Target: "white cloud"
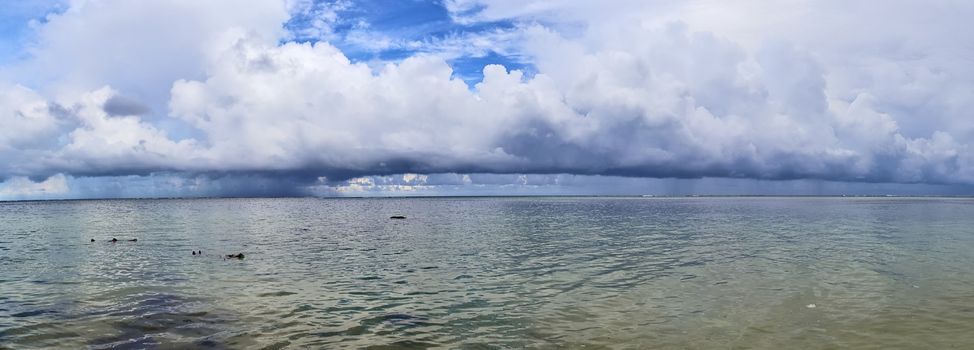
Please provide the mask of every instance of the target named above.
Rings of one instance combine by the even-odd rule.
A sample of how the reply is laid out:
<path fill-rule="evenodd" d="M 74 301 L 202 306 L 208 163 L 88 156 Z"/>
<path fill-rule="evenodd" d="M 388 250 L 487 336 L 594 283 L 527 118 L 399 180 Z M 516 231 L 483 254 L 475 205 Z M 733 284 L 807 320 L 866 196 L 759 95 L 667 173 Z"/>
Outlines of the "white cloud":
<path fill-rule="evenodd" d="M 204 81 L 180 81 L 173 87 L 172 113 L 206 132 L 217 162 L 223 159 L 227 168 L 249 171 L 263 169 L 366 173 L 477 171 L 603 173 L 642 176 L 738 176 L 768 178 L 815 177 L 825 178 L 912 181 L 967 181 L 969 159 L 960 156 L 961 145 L 948 138 L 941 142 L 902 136 L 893 121 L 885 120 L 884 144 L 866 144 L 856 138 L 857 128 L 872 126 L 856 118 L 876 118 L 868 103 L 858 103 L 852 114 L 831 111 L 824 72 L 811 53 L 789 44 L 770 44 L 751 54 L 733 42 L 705 33 L 693 33 L 679 24 L 650 29 L 623 27 L 615 36 L 645 38 L 640 43 L 604 42 L 598 47 L 586 47 L 539 26 L 528 32 L 540 74 L 531 79 L 499 67 L 486 67 L 484 81 L 472 91 L 451 76 L 451 69 L 438 57 L 414 57 L 398 65 L 389 64 L 375 76 L 364 64 L 354 64 L 329 44 L 268 46 L 243 40 L 217 59 L 223 64 Z M 958 157 L 932 156 L 931 142 L 957 151 Z M 920 170 L 922 177 L 896 175 L 906 165 Z M 890 164 L 877 164 L 873 159 L 882 157 Z"/>
<path fill-rule="evenodd" d="M 810 53 L 821 66 L 830 96 L 850 101 L 863 92 L 877 97 L 877 108 L 892 112 L 908 136 L 928 137 L 938 130 L 948 130 L 967 139 L 974 137 L 974 123 L 967 122 L 970 111 L 974 106 L 974 68 L 969 58 L 974 50 L 968 37 L 968 18 L 974 15 L 974 3 L 948 0 L 922 2 L 903 0 L 867 2 L 793 0 L 771 2 L 759 0 L 733 1 L 708 0 L 666 1 L 621 0 L 605 2 L 578 0 L 551 1 L 541 0 L 453 0 L 454 15 L 469 21 L 492 21 L 507 19 L 529 23 L 539 21 L 568 35 L 585 47 L 598 47 L 605 43 L 636 43 L 644 38 L 621 35 L 620 27 L 657 27 L 673 22 L 685 23 L 692 32 L 707 32 L 732 41 L 748 52 L 755 52 L 773 42 L 789 43 Z"/>
<path fill-rule="evenodd" d="M 771 4 L 764 15 L 750 12 L 759 3 L 621 1 L 608 7 L 587 1 L 532 1 L 450 2 L 458 19 L 469 22 L 513 18 L 524 20 L 515 29 L 487 37 L 458 36 L 435 44 L 467 52 L 505 48 L 530 60 L 539 72 L 531 78 L 499 66 L 486 66 L 483 82 L 471 88 L 453 74 L 443 55 L 419 55 L 377 68 L 353 62 L 330 43 L 278 43 L 281 22 L 301 4 L 269 1 L 238 7 L 235 2 L 114 2 L 106 0 L 77 3 L 41 27 L 35 60 L 18 67 L 20 76 L 50 68 L 35 90 L 14 84 L 0 86 L 0 122 L 11 126 L 0 130 L 0 173 L 9 176 L 47 176 L 52 174 L 119 175 L 161 172 L 277 174 L 307 184 L 322 176 L 339 181 L 346 178 L 407 173 L 562 173 L 660 177 L 725 177 L 952 183 L 974 183 L 974 125 L 970 118 L 974 96 L 974 69 L 964 62 L 974 51 L 960 30 L 972 6 L 941 1 L 924 8 L 908 2 L 892 2 L 881 8 L 845 3 L 796 1 L 787 5 Z M 131 95 L 159 97 L 170 118 L 156 119 L 133 115 L 142 109 L 116 105 Z M 945 17 L 918 34 L 865 15 L 869 10 L 917 27 L 936 13 Z M 402 183 L 349 182 L 346 186 L 395 186 L 399 189 L 420 189 L 427 185 L 415 177 Z M 166 125 L 185 125 L 192 137 L 176 137 Z M 79 60 L 60 64 L 57 59 L 74 56 Z M 821 30 L 805 14 L 827 25 Z M 143 94 L 164 85 L 166 91 Z"/>
<path fill-rule="evenodd" d="M 0 153 L 16 151 L 33 146 L 46 136 L 51 137 L 53 133 L 57 131 L 58 121 L 51 111 L 52 107 L 48 101 L 30 89 L 17 85 L 0 85 L 0 125 L 4 126 L 0 130 Z"/>
<path fill-rule="evenodd" d="M 245 7 L 233 0 L 195 1 L 148 0 L 141 1 L 107 0 L 73 0 L 65 11 L 49 15 L 45 21 L 36 27 L 36 41 L 27 48 L 31 58 L 0 70 L 0 78 L 16 81 L 58 98 L 70 98 L 108 84 L 154 105 L 168 99 L 167 93 L 173 81 L 183 78 L 194 78 L 202 75 L 207 52 L 227 41 L 225 36 L 244 34 L 273 43 L 285 33 L 280 24 L 289 17 L 285 6 L 280 0 L 264 0 L 248 1 Z"/>
<path fill-rule="evenodd" d="M 365 171 L 394 166 L 397 160 L 419 158 L 457 164 L 459 159 L 486 160 L 497 156 L 485 144 L 490 142 L 490 134 L 469 135 L 471 128 L 487 131 L 492 128 L 486 111 L 477 111 L 481 104 L 462 81 L 451 79 L 451 69 L 440 59 L 425 57 L 410 58 L 398 65 L 387 65 L 375 76 L 366 64 L 353 64 L 335 48 L 327 44 L 287 44 L 277 47 L 242 41 L 217 59 L 224 64 L 211 72 L 207 81 L 180 81 L 173 85 L 171 108 L 173 114 L 207 133 L 215 158 L 223 161 L 227 168 L 245 170 L 273 169 L 288 170 L 315 167 Z"/>
<path fill-rule="evenodd" d="M 142 120 L 136 116 L 110 116 L 104 109 L 105 104 L 115 94 L 110 88 L 103 88 L 84 95 L 81 100 L 72 105 L 72 115 L 78 119 L 79 126 L 67 135 L 68 142 L 62 148 L 52 152 L 47 160 L 49 165 L 75 174 L 114 175 L 129 172 L 138 173 L 160 169 L 181 170 L 192 170 L 205 165 L 192 163 L 197 160 L 206 161 L 206 150 L 198 147 L 196 140 L 191 139 L 176 141 L 169 138 L 165 132 Z"/>

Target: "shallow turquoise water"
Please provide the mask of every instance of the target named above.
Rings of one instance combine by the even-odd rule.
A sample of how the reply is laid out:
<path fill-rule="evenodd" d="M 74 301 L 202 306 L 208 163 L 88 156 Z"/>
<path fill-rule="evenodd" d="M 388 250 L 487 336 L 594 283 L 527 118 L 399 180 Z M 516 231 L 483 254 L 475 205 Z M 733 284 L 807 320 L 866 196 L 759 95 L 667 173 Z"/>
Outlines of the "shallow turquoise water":
<path fill-rule="evenodd" d="M 428 348 L 576 348 L 691 349 L 974 348 L 974 199 L 848 198 L 429 198 L 423 199 L 249 199 L 77 201 L 0 203 L 0 348 Z M 245 253 L 245 260 L 223 260 L 222 254 Z M 407 220 L 389 220 L 393 214 L 407 215 Z M 112 237 L 139 241 L 109 243 Z"/>

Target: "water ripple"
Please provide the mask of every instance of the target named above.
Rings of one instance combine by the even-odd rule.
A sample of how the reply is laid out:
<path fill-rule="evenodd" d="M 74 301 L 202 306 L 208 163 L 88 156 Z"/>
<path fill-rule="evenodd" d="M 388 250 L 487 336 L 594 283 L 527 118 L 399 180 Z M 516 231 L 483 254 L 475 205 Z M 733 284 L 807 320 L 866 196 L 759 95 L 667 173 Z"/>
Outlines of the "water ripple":
<path fill-rule="evenodd" d="M 974 200 L 942 199 L 728 198 L 672 199 L 609 198 L 436 199 L 277 199 L 88 201 L 0 203 L 0 345 L 16 348 L 206 348 L 210 349 L 361 348 L 757 348 L 965 348 L 974 346 L 974 277 L 968 270 L 974 263 Z M 404 214 L 407 220 L 389 220 L 389 213 Z M 109 243 L 112 237 L 139 241 Z M 224 259 L 243 252 L 246 259 Z"/>

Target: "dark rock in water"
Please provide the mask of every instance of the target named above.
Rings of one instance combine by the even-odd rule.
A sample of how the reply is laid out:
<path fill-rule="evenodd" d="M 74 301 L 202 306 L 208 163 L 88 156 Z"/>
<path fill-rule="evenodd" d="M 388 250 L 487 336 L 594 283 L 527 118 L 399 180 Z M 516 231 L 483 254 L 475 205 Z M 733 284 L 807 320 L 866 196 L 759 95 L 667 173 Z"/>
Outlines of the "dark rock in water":
<path fill-rule="evenodd" d="M 398 215 L 393 215 L 395 216 L 391 216 L 390 219 L 406 219 L 406 216 Z"/>
<path fill-rule="evenodd" d="M 229 259 L 244 259 L 244 254 L 240 253 L 236 254 L 228 254 L 227 257 Z"/>

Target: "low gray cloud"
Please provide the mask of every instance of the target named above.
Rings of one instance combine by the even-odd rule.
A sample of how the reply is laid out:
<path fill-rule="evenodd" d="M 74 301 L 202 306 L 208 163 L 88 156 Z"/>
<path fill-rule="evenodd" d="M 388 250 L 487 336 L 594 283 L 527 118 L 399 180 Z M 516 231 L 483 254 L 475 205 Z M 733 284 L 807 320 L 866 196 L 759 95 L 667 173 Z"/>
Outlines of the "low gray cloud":
<path fill-rule="evenodd" d="M 150 111 L 149 107 L 135 100 L 123 96 L 115 95 L 105 101 L 103 108 L 108 115 L 116 117 L 119 116 L 133 116 L 144 115 Z"/>

